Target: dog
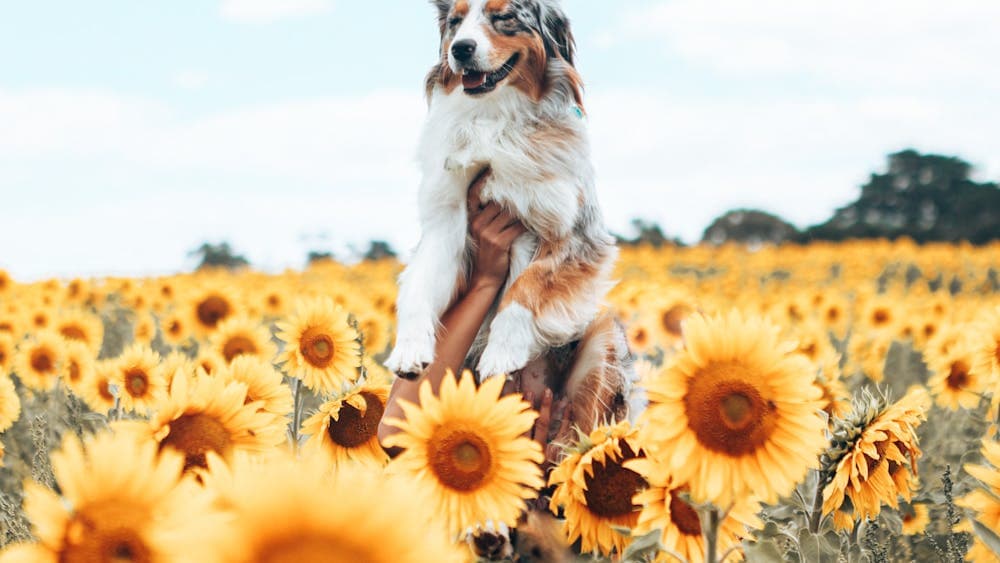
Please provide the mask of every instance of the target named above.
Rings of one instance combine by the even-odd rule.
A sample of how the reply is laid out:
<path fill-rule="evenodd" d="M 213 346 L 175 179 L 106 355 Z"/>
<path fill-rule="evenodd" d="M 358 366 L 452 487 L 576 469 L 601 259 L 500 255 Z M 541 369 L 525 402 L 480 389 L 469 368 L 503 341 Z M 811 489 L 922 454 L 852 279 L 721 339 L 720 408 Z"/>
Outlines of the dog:
<path fill-rule="evenodd" d="M 422 236 L 411 260 L 399 278 L 397 339 L 385 366 L 400 375 L 419 375 L 433 360 L 439 319 L 468 282 L 474 249 L 467 232 L 467 197 L 469 185 L 481 174 L 490 174 L 480 194 L 483 202 L 494 201 L 515 215 L 528 231 L 512 244 L 509 278 L 469 354 L 468 365 L 476 365 L 481 379 L 518 371 L 546 350 L 581 338 L 599 311 L 617 254 L 614 239 L 606 229 L 596 195 L 593 169 L 590 161 L 581 78 L 574 65 L 575 43 L 568 21 L 557 0 L 432 0 L 438 11 L 441 40 L 440 59 L 427 76 L 426 89 L 429 110 L 417 153 L 423 176 L 418 198 Z"/>

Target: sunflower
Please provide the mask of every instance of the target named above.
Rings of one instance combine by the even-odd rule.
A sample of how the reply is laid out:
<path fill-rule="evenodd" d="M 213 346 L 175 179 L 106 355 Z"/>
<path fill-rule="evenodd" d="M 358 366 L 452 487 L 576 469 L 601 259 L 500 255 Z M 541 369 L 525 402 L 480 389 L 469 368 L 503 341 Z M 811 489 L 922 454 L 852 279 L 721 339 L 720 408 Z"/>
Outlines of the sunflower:
<path fill-rule="evenodd" d="M 836 421 L 830 450 L 823 457 L 823 515 L 837 510 L 835 522 L 840 528 L 851 525 L 857 518 L 873 518 L 879 515 L 883 503 L 898 508 L 898 496 L 909 502 L 917 479 L 917 461 L 922 454 L 918 444 L 916 429 L 926 417 L 929 399 L 925 390 L 917 387 L 892 406 L 885 407 L 885 400 L 864 392 L 858 398 L 853 412 L 844 420 Z M 849 508 L 845 503 L 845 496 L 851 500 Z"/>
<path fill-rule="evenodd" d="M 71 431 L 64 440 L 60 451 L 51 455 L 52 465 L 62 496 L 38 484 L 26 482 L 24 511 L 32 523 L 42 560 L 110 562 L 117 561 L 205 561 L 205 542 L 222 529 L 223 517 L 211 511 L 210 496 L 180 482 L 182 458 L 170 452 L 159 454 L 154 443 L 136 441 L 129 436 L 103 433 L 88 440 L 85 447 Z"/>
<path fill-rule="evenodd" d="M 294 407 L 292 391 L 288 386 L 283 383 L 283 375 L 269 362 L 253 356 L 238 356 L 230 364 L 219 369 L 217 376 L 227 381 L 235 381 L 247 385 L 246 403 L 257 403 L 259 410 L 283 417 L 292 413 Z"/>
<path fill-rule="evenodd" d="M 202 373 L 206 375 L 213 376 L 217 374 L 227 363 L 224 357 L 211 348 L 205 348 L 200 351 L 198 355 L 194 360 L 194 364 L 196 373 Z"/>
<path fill-rule="evenodd" d="M 78 394 L 92 411 L 100 413 L 106 413 L 116 405 L 116 394 L 113 390 L 114 380 L 117 374 L 117 368 L 115 360 L 102 360 L 94 363 L 94 369 L 83 377 Z"/>
<path fill-rule="evenodd" d="M 900 509 L 902 524 L 902 531 L 904 535 L 922 535 L 930 522 L 929 509 L 926 504 L 908 504 Z"/>
<path fill-rule="evenodd" d="M 10 428 L 19 417 L 21 412 L 21 406 L 19 396 L 17 395 L 15 386 L 12 380 L 6 375 L 0 375 L 0 434 Z"/>
<path fill-rule="evenodd" d="M 544 483 L 539 465 L 543 460 L 540 445 L 523 436 L 532 426 L 537 415 L 518 395 L 500 396 L 505 380 L 499 377 L 488 379 L 477 391 L 472 374 L 466 370 L 459 381 L 450 374 L 445 376 L 440 388 L 440 396 L 436 398 L 427 380 L 420 386 L 418 405 L 402 402 L 405 420 L 389 418 L 386 422 L 402 430 L 384 441 L 387 446 L 405 448 L 404 452 L 390 463 L 390 471 L 408 475 L 435 500 L 434 512 L 442 515 L 450 532 L 455 534 L 488 520 L 513 527 L 527 500 L 533 498 Z"/>
<path fill-rule="evenodd" d="M 237 357 L 247 355 L 256 357 L 271 362 L 276 353 L 276 347 L 271 341 L 271 334 L 269 329 L 246 317 L 240 317 L 232 317 L 219 323 L 215 331 L 210 338 L 211 347 L 228 362 L 232 362 Z"/>
<path fill-rule="evenodd" d="M 133 338 L 133 342 L 147 345 L 151 345 L 157 334 L 157 327 L 156 322 L 152 315 L 148 313 L 138 313 L 132 327 Z"/>
<path fill-rule="evenodd" d="M 16 347 L 13 337 L 9 334 L 4 332 L 0 332 L 0 376 L 9 374 L 13 364 Z"/>
<path fill-rule="evenodd" d="M 437 514 L 427 510 L 424 498 L 415 494 L 408 482 L 357 468 L 343 467 L 331 475 L 328 464 L 315 457 L 298 461 L 281 455 L 262 463 L 253 463 L 243 457 L 235 459 L 233 471 L 227 472 L 225 466 L 211 467 L 214 475 L 226 473 L 226 479 L 209 478 L 207 484 L 218 491 L 220 502 L 232 509 L 232 533 L 218 538 L 219 552 L 213 561 L 232 563 L 323 561 L 333 563 L 420 563 L 427 562 L 458 563 L 466 560 L 463 553 L 450 541 L 444 527 L 431 519 Z"/>
<path fill-rule="evenodd" d="M 164 317 L 159 325 L 165 342 L 175 346 L 180 345 L 190 338 L 192 333 L 191 326 L 186 317 L 178 312 L 172 312 Z"/>
<path fill-rule="evenodd" d="M 245 384 L 213 377 L 199 376 L 189 381 L 186 377 L 175 377 L 168 397 L 149 423 L 150 433 L 162 449 L 171 449 L 181 452 L 185 458 L 184 469 L 207 467 L 206 454 L 212 452 L 229 461 L 235 451 L 264 452 L 285 440 L 285 424 L 283 418 L 259 410 L 259 403 L 245 403 L 247 388 Z"/>
<path fill-rule="evenodd" d="M 972 491 L 956 502 L 960 506 L 967 508 L 975 514 L 975 519 L 992 530 L 1000 530 L 1000 443 L 992 441 L 984 441 L 982 451 L 986 464 L 982 465 L 966 464 L 964 467 L 965 471 L 981 482 L 983 487 Z"/>
<path fill-rule="evenodd" d="M 377 431 L 389 394 L 389 386 L 366 383 L 353 389 L 341 396 L 322 405 L 319 410 L 302 424 L 302 433 L 310 437 L 303 448 L 306 453 L 314 454 L 322 452 L 337 468 L 349 460 L 377 467 L 383 467 L 389 459 L 379 442 Z"/>
<path fill-rule="evenodd" d="M 295 315 L 286 322 L 277 324 L 279 331 L 278 338 L 287 344 L 278 359 L 278 363 L 284 363 L 290 374 L 302 380 L 309 389 L 318 392 L 330 393 L 338 391 L 344 382 L 354 382 L 358 376 L 358 368 L 361 363 L 359 334 L 350 324 L 347 312 L 333 303 L 331 299 L 324 297 L 300 304 Z"/>
<path fill-rule="evenodd" d="M 184 306 L 188 312 L 188 323 L 196 334 L 203 337 L 212 334 L 224 320 L 240 314 L 239 301 L 232 288 L 216 283 L 209 283 L 191 295 Z"/>
<path fill-rule="evenodd" d="M 685 324 L 686 346 L 658 376 L 645 380 L 650 405 L 641 416 L 643 438 L 656 455 L 665 456 L 677 481 L 688 483 L 694 502 L 712 502 L 724 509 L 751 492 L 765 502 L 775 502 L 779 496 L 788 494 L 816 462 L 826 443 L 823 430 L 821 390 L 814 384 L 814 369 L 802 355 L 793 352 L 795 343 L 781 343 L 777 328 L 758 318 L 745 318 L 736 311 L 724 316 L 691 315 Z"/>
<path fill-rule="evenodd" d="M 116 368 L 112 382 L 120 389 L 121 407 L 126 411 L 140 413 L 148 413 L 166 393 L 167 385 L 158 354 L 148 347 L 140 344 L 133 344 L 122 353 L 116 361 Z"/>
<path fill-rule="evenodd" d="M 977 324 L 978 332 L 975 363 L 982 374 L 992 373 L 995 378 L 1000 378 L 1000 305 L 982 315 Z"/>
<path fill-rule="evenodd" d="M 62 311 L 54 321 L 54 328 L 61 336 L 69 341 L 79 341 L 88 347 L 94 355 L 99 353 L 102 345 L 104 334 L 104 327 L 100 317 L 75 308 Z"/>
<path fill-rule="evenodd" d="M 894 340 L 891 334 L 879 334 L 869 337 L 862 334 L 852 335 L 848 345 L 849 352 L 848 356 L 854 367 L 862 371 L 873 382 L 878 383 L 883 380 L 886 361 L 889 352 Z"/>
<path fill-rule="evenodd" d="M 79 396 L 83 385 L 91 376 L 95 363 L 94 352 L 82 342 L 78 341 L 68 341 L 65 346 L 65 368 L 63 372 L 63 381 L 69 389 Z"/>
<path fill-rule="evenodd" d="M 599 427 L 586 436 L 552 472 L 549 479 L 549 485 L 556 485 L 549 507 L 554 513 L 560 507 L 564 508 L 565 519 L 563 529 L 570 543 L 580 540 L 582 553 L 599 552 L 605 555 L 622 554 L 631 539 L 617 528 L 632 528 L 637 524 L 641 507 L 632 503 L 633 495 L 647 486 L 642 476 L 625 466 L 629 461 L 645 455 L 638 443 L 638 431 L 625 422 L 614 425 Z"/>
<path fill-rule="evenodd" d="M 950 348 L 947 354 L 939 355 L 931 351 L 926 354 L 928 365 L 933 375 L 927 385 L 939 406 L 955 410 L 960 408 L 974 409 L 978 406 L 991 378 L 990 372 L 982 373 L 986 366 L 976 362 L 975 351 L 968 341 L 963 339 Z"/>
<path fill-rule="evenodd" d="M 63 369 L 65 346 L 63 339 L 56 333 L 49 331 L 41 331 L 28 341 L 22 342 L 14 358 L 14 371 L 24 385 L 36 391 L 45 391 L 53 389 L 57 385 L 59 375 Z"/>
<path fill-rule="evenodd" d="M 649 486 L 635 495 L 632 500 L 635 505 L 643 507 L 632 532 L 634 536 L 641 536 L 656 530 L 661 530 L 660 542 L 667 550 L 682 557 L 690 563 L 701 563 L 705 560 L 706 548 L 699 511 L 684 499 L 687 488 L 673 480 L 668 466 L 655 458 L 637 458 L 625 462 L 624 466 L 639 474 Z M 719 553 L 724 553 L 741 542 L 751 529 L 760 529 L 764 523 L 757 517 L 761 505 L 748 498 L 738 500 L 719 523 L 717 541 Z M 664 553 L 658 557 L 657 561 L 667 562 L 673 560 Z"/>

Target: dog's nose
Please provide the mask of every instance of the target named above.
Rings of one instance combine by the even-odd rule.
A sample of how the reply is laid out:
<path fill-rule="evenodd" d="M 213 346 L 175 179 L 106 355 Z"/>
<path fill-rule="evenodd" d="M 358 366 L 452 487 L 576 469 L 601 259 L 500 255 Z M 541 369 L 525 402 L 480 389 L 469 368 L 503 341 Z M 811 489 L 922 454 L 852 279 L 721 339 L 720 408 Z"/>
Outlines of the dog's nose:
<path fill-rule="evenodd" d="M 458 62 L 467 62 L 472 58 L 477 46 L 476 40 L 471 39 L 463 39 L 453 43 L 451 49 L 453 55 Z"/>

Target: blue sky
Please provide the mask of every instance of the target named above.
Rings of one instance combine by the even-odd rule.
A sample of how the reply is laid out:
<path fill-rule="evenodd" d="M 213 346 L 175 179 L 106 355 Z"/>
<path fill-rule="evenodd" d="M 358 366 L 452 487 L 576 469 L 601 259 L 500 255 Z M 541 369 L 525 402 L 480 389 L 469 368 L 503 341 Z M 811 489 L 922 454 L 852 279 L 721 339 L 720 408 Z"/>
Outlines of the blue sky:
<path fill-rule="evenodd" d="M 330 249 L 342 253 L 372 237 L 386 238 L 404 251 L 417 242 L 415 144 L 423 117 L 422 78 L 438 52 L 433 9 L 421 0 L 346 1 L 342 0 L 95 0 L 88 2 L 33 0 L 0 7 L 0 266 L 18 277 L 167 273 L 191 266 L 184 254 L 204 240 L 229 240 L 256 264 L 269 269 L 300 265 L 309 249 Z M 976 164 L 981 179 L 1000 179 L 1000 78 L 992 58 L 1000 43 L 991 26 L 1000 20 L 1000 2 L 964 0 L 946 4 L 929 0 L 846 1 L 834 4 L 787 0 L 731 1 L 669 0 L 565 0 L 579 43 L 601 199 L 610 226 L 626 233 L 631 216 L 659 221 L 666 231 L 694 241 L 714 216 L 737 205 L 771 209 L 803 226 L 821 220 L 854 197 L 869 173 L 882 168 L 885 154 L 906 147 L 957 154 Z"/>

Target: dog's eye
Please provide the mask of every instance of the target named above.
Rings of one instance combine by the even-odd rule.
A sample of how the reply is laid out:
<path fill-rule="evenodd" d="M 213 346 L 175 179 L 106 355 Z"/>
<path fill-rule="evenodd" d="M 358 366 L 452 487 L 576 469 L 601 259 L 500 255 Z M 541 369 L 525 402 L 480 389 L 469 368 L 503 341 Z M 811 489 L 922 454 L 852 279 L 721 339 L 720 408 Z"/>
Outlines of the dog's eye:
<path fill-rule="evenodd" d="M 455 27 L 461 24 L 463 20 L 463 18 L 459 17 L 452 17 L 448 22 L 449 27 Z"/>
<path fill-rule="evenodd" d="M 493 15 L 492 20 L 495 22 L 500 22 L 509 21 L 514 19 L 515 15 L 514 13 L 506 13 L 502 14 Z"/>

